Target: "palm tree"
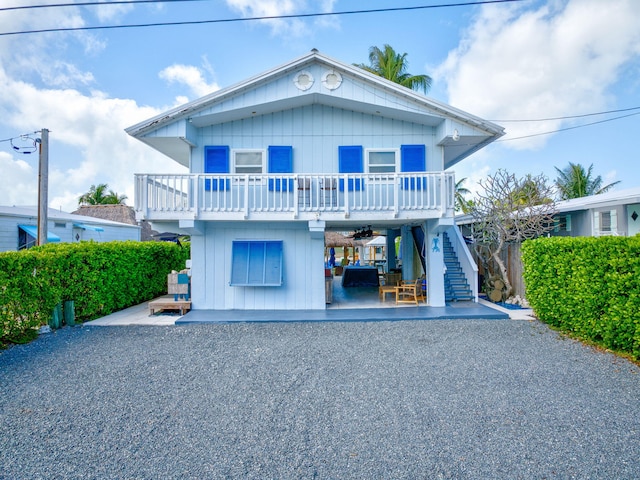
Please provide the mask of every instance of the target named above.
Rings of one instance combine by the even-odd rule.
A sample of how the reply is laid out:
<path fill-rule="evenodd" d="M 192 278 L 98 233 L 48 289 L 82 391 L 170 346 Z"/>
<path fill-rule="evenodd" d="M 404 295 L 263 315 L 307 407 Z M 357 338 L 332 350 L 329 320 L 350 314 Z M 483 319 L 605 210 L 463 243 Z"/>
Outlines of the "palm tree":
<path fill-rule="evenodd" d="M 88 192 L 79 197 L 78 205 L 91 205 L 114 204 L 123 204 L 128 197 L 125 195 L 119 195 L 111 189 L 107 192 L 108 186 L 107 184 L 98 184 L 98 186 L 92 184 Z"/>
<path fill-rule="evenodd" d="M 464 213 L 464 214 L 469 213 L 471 201 L 466 199 L 465 195 L 472 193 L 465 187 L 463 185 L 467 178 L 465 177 L 456 182 L 455 187 L 455 210 Z"/>
<path fill-rule="evenodd" d="M 354 65 L 369 72 L 377 75 L 414 90 L 421 90 L 426 94 L 431 86 L 432 80 L 430 76 L 426 75 L 412 75 L 407 72 L 408 65 L 406 53 L 401 54 L 397 53 L 390 45 L 385 44 L 382 50 L 375 46 L 369 48 L 369 65 L 359 64 Z"/>
<path fill-rule="evenodd" d="M 555 182 L 558 189 L 559 199 L 564 200 L 605 193 L 620 182 L 620 180 L 604 186 L 603 181 L 600 175 L 594 178 L 592 175 L 593 165 L 592 163 L 587 170 L 580 164 L 574 164 L 570 162 L 568 166 L 561 170 L 555 166 L 555 168 L 558 173 L 558 177 Z"/>

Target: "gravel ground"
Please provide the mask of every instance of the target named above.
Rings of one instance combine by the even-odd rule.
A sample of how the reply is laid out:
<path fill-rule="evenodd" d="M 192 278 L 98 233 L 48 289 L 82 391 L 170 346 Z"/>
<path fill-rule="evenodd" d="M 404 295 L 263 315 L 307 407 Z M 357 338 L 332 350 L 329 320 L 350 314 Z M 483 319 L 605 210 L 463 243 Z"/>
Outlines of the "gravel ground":
<path fill-rule="evenodd" d="M 125 479 L 214 478 L 285 479 L 295 478 L 414 479 L 537 479 L 564 478 L 640 479 L 640 368 L 626 361 L 563 338 L 537 322 L 472 320 L 350 323 L 292 323 L 197 325 L 162 327 L 70 327 L 0 353 L 0 479 L 112 478 Z"/>

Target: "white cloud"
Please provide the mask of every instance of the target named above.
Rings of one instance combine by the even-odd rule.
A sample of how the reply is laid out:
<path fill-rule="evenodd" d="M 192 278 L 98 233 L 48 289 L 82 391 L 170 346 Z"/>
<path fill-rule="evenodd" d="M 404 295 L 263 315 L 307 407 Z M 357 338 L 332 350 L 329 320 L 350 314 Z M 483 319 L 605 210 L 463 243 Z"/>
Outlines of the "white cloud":
<path fill-rule="evenodd" d="M 323 0 L 314 2 L 305 0 L 225 0 L 228 6 L 245 17 L 271 17 L 310 13 L 327 13 L 333 10 L 335 0 Z M 272 34 L 284 37 L 299 38 L 309 34 L 309 28 L 304 20 L 299 18 L 291 18 L 287 19 L 277 19 L 261 20 L 260 23 L 270 26 Z M 333 17 L 319 17 L 314 20 L 317 26 L 325 28 L 330 27 L 335 29 L 339 21 Z"/>
<path fill-rule="evenodd" d="M 39 89 L 31 84 L 12 79 L 0 68 L 0 119 L 5 126 L 9 126 L 17 135 L 43 128 L 50 129 L 49 162 L 49 206 L 69 211 L 77 207 L 77 198 L 88 190 L 91 184 L 106 183 L 117 193 L 127 195 L 131 205 L 134 198 L 134 173 L 159 172 L 185 172 L 184 168 L 126 134 L 124 128 L 160 113 L 160 109 L 138 106 L 134 100 L 111 98 L 101 92 L 94 92 L 89 96 L 72 89 Z M 0 189 L 0 204 L 35 204 L 37 199 L 37 156 L 33 159 L 19 161 L 4 152 L 0 158 L 5 185 L 12 187 Z"/>
<path fill-rule="evenodd" d="M 159 77 L 171 84 L 176 83 L 183 84 L 189 87 L 194 94 L 199 97 L 215 92 L 220 88 L 215 82 L 210 84 L 206 82 L 203 72 L 199 67 L 179 64 L 174 64 L 164 69 L 159 73 Z M 205 63 L 204 69 L 211 71 L 209 64 Z"/>
<path fill-rule="evenodd" d="M 127 13 L 133 10 L 134 7 L 131 5 L 119 4 L 104 4 L 106 5 L 101 5 L 95 8 L 95 13 L 99 21 L 104 22 L 113 21 L 113 20 L 123 16 Z"/>
<path fill-rule="evenodd" d="M 94 81 L 91 73 L 82 71 L 74 65 L 60 59 L 60 54 L 68 49 L 70 38 L 82 45 L 86 53 L 98 52 L 105 48 L 105 43 L 93 35 L 86 32 L 66 32 L 49 33 L 11 35 L 0 37 L 0 63 L 7 75 L 25 79 L 32 78 L 34 82 L 60 87 L 70 87 L 87 85 Z M 63 8 L 44 8 L 35 10 L 29 9 L 4 12 L 0 17 L 0 32 L 15 32 L 55 28 L 73 28 L 86 26 L 79 7 L 65 7 Z M 21 2 L 24 6 L 56 3 L 55 0 L 42 1 L 30 0 Z"/>
<path fill-rule="evenodd" d="M 608 90 L 615 82 L 626 65 L 640 54 L 640 29 L 637 22 L 640 17 L 640 2 L 633 0 L 569 0 L 548 3 L 538 8 L 529 8 L 518 6 L 484 6 L 458 48 L 452 51 L 435 76 L 445 78 L 448 86 L 449 102 L 453 105 L 488 119 L 531 119 L 555 117 L 595 112 L 606 108 L 610 101 Z M 570 125 L 564 120 L 530 123 L 504 123 L 508 133 L 508 138 L 545 132 Z M 504 143 L 512 148 L 522 149 L 537 148 L 543 145 L 549 137 L 540 136 Z"/>

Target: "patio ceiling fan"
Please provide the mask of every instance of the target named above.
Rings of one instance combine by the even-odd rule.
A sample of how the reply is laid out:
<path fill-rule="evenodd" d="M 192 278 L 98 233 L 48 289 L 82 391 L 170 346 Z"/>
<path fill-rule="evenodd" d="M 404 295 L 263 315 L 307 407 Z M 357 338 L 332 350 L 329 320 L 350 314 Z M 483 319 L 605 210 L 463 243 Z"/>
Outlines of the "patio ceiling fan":
<path fill-rule="evenodd" d="M 350 237 L 354 239 L 369 238 L 373 237 L 373 232 L 371 228 L 371 225 L 368 225 L 367 228 L 363 227 L 354 231 L 353 235 Z"/>

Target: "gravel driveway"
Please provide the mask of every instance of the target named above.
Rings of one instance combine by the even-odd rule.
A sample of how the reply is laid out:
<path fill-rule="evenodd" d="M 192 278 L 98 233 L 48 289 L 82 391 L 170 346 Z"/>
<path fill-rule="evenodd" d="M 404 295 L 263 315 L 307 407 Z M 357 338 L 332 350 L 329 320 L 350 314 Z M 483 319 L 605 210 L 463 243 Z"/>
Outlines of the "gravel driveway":
<path fill-rule="evenodd" d="M 0 352 L 0 479 L 136 478 L 367 479 L 519 479 L 579 478 L 640 479 L 640 369 L 631 363 L 567 340 L 537 322 L 467 320 L 463 321 L 413 321 L 355 323 L 292 323 L 197 325 L 162 327 L 74 327 L 45 335 L 30 344 Z"/>

